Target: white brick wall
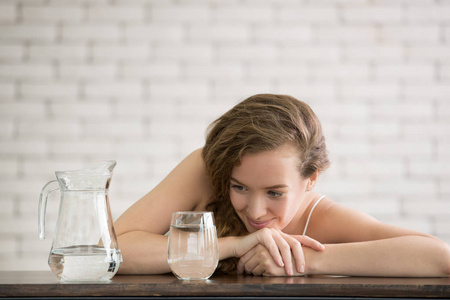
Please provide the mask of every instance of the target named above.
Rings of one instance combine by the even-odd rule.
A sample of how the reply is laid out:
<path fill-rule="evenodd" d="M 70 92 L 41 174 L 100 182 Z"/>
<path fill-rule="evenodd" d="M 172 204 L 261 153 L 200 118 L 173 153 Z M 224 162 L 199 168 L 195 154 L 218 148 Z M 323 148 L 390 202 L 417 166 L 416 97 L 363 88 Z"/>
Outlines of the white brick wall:
<path fill-rule="evenodd" d="M 70 1 L 54 0 L 3 0 L 0 8 L 0 269 L 48 269 L 46 261 L 56 220 L 58 201 L 56 194 L 49 198 L 47 241 L 39 241 L 37 233 L 37 205 L 41 187 L 54 177 L 54 171 L 80 168 L 104 159 L 116 159 L 118 163 L 111 187 L 111 206 L 115 218 L 160 181 L 184 156 L 202 145 L 206 126 L 234 104 L 252 94 L 266 92 L 291 94 L 310 103 L 321 119 L 328 141 L 332 167 L 322 176 L 317 189 L 340 202 L 367 212 L 386 222 L 427 232 L 450 242 L 450 106 L 450 1 L 442 0 L 275 0 L 191 1 L 125 0 Z"/>

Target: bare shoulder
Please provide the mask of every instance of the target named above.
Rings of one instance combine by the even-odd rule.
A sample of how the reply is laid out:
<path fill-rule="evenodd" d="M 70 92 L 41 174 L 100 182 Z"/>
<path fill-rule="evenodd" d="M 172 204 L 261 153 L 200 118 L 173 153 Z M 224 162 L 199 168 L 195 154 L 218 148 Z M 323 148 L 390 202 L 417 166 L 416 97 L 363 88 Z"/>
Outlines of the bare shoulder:
<path fill-rule="evenodd" d="M 168 230 L 172 212 L 176 211 L 197 210 L 204 210 L 211 193 L 211 189 L 205 168 L 201 153 L 202 149 L 197 149 L 190 154 L 184 159 L 154 188 L 129 208 L 117 221 L 115 226 L 118 234 L 133 230 L 140 230 L 163 234 Z"/>
<path fill-rule="evenodd" d="M 210 186 L 204 163 L 202 156 L 202 149 L 197 149 L 190 154 L 176 167 L 169 174 L 155 189 L 155 192 L 161 192 L 166 193 L 172 191 L 189 198 L 194 201 L 196 207 L 198 201 L 203 201 L 210 193 Z"/>
<path fill-rule="evenodd" d="M 335 243 L 358 242 L 381 239 L 390 238 L 407 235 L 426 235 L 415 231 L 380 222 L 372 216 L 364 212 L 348 207 L 336 202 L 326 196 L 317 207 L 312 218 L 309 232 L 325 243 Z"/>
<path fill-rule="evenodd" d="M 197 201 L 196 205 L 194 210 L 205 210 L 206 206 L 210 200 L 212 193 L 212 189 L 210 180 L 207 174 L 205 165 L 202 154 L 202 148 L 200 148 L 191 153 L 191 155 L 186 159 L 191 161 L 190 162 L 192 169 L 192 174 L 196 182 L 192 183 L 198 188 L 198 193 L 196 197 Z"/>

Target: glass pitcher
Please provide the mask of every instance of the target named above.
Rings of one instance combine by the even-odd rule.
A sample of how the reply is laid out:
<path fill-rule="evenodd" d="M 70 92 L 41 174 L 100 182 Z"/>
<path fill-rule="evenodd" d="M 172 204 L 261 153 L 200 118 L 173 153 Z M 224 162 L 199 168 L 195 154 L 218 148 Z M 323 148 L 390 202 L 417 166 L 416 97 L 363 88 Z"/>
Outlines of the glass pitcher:
<path fill-rule="evenodd" d="M 118 247 L 109 205 L 108 191 L 113 171 L 117 161 L 106 161 L 96 167 L 73 171 L 59 171 L 55 172 L 57 180 L 48 182 L 42 189 L 39 202 L 38 216 L 39 234 L 41 240 L 45 238 L 45 217 L 48 194 L 56 190 L 60 190 L 61 198 L 55 234 L 49 256 L 48 263 L 53 273 L 61 280 L 77 281 L 108 280 L 115 275 L 122 261 L 121 253 Z"/>

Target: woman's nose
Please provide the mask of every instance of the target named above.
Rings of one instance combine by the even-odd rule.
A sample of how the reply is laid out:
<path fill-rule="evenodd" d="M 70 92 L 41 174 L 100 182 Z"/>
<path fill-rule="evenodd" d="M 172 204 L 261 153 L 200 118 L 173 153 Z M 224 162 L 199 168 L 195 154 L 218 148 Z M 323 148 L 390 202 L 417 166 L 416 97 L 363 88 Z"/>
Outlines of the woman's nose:
<path fill-rule="evenodd" d="M 247 214 L 251 219 L 256 220 L 266 215 L 266 207 L 263 199 L 256 197 L 252 197 L 249 201 L 247 208 Z"/>

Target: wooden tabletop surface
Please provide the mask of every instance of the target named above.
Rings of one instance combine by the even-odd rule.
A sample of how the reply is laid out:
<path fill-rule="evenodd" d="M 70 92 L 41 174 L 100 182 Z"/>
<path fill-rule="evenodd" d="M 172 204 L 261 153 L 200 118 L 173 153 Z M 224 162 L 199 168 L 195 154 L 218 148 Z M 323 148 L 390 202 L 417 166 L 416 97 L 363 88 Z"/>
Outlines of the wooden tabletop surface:
<path fill-rule="evenodd" d="M 51 271 L 0 271 L 0 297 L 106 297 L 117 296 L 140 297 L 162 296 L 169 297 L 197 297 L 201 296 L 218 297 L 375 297 L 398 298 L 450 298 L 450 278 L 380 278 L 358 277 L 265 277 L 245 275 L 234 276 L 226 275 L 215 275 L 206 281 L 179 281 L 173 274 L 159 275 L 116 275 L 110 282 L 89 282 L 79 283 L 58 281 Z"/>

